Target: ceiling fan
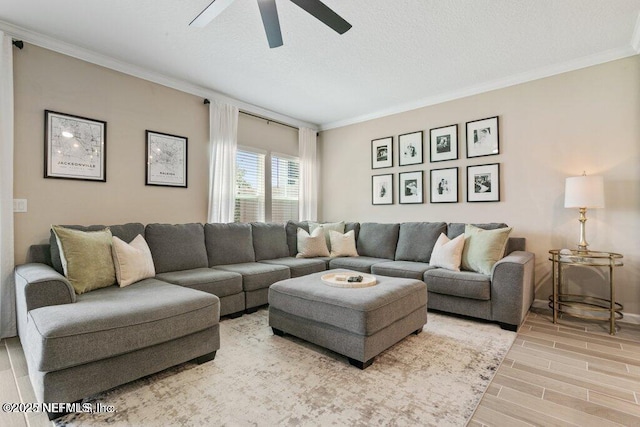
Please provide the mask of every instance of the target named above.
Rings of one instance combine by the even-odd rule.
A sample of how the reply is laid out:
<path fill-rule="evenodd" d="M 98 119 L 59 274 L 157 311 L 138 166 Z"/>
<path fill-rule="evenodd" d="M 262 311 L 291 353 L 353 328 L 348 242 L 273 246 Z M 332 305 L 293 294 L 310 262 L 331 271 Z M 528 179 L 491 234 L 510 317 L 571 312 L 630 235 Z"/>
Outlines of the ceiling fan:
<path fill-rule="evenodd" d="M 341 17 L 319 0 L 290 0 L 295 4 L 331 28 L 339 34 L 343 34 L 353 26 Z M 257 0 L 261 16 L 269 45 L 270 48 L 278 47 L 283 45 L 282 35 L 275 0 Z M 206 26 L 235 0 L 214 0 L 188 25 L 202 28 Z"/>

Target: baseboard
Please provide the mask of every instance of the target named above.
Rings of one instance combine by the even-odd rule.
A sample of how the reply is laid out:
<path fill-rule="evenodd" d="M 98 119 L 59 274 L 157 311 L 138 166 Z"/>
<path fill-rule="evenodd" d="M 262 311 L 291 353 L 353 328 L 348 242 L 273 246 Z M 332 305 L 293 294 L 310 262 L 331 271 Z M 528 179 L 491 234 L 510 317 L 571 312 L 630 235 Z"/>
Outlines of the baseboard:
<path fill-rule="evenodd" d="M 640 314 L 624 313 L 624 318 L 617 322 L 624 323 L 633 324 L 637 325 L 640 324 Z M 545 300 L 535 299 L 531 307 L 542 309 L 549 309 L 549 301 Z"/>

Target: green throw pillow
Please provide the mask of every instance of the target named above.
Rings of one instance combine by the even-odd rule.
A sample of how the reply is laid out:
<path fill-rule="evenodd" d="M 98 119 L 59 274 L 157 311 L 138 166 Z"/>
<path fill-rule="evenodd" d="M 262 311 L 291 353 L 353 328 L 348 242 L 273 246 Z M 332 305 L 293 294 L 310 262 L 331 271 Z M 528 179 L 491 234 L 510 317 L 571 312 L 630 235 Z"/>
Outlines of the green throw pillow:
<path fill-rule="evenodd" d="M 116 281 L 115 270 L 112 255 L 112 235 L 109 228 L 99 231 L 86 232 L 53 225 L 52 228 L 59 246 L 64 273 L 78 295 L 96 289 L 113 285 Z"/>
<path fill-rule="evenodd" d="M 462 257 L 462 269 L 472 271 L 484 274 L 490 275 L 494 264 L 503 257 L 509 235 L 512 230 L 511 227 L 490 230 L 486 230 L 467 224 L 465 227 L 465 242 Z"/>

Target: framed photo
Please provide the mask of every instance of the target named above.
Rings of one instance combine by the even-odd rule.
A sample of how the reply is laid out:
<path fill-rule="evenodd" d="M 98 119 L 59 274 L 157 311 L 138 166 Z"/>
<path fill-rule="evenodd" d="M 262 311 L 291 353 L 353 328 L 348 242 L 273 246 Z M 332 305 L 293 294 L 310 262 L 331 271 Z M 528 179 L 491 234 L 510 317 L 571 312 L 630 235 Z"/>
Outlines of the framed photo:
<path fill-rule="evenodd" d="M 187 188 L 187 146 L 188 138 L 146 130 L 146 185 L 155 186 L 162 186 Z"/>
<path fill-rule="evenodd" d="M 372 169 L 387 168 L 393 166 L 393 137 L 386 137 L 371 141 L 371 149 Z"/>
<path fill-rule="evenodd" d="M 493 202 L 500 201 L 500 187 L 499 164 L 490 164 L 474 166 L 467 166 L 467 202 Z"/>
<path fill-rule="evenodd" d="M 423 132 L 421 131 L 401 135 L 398 137 L 399 153 L 399 165 L 401 166 L 419 164 L 423 164 Z"/>
<path fill-rule="evenodd" d="M 458 167 L 452 167 L 454 168 L 436 169 L 430 170 L 430 180 L 431 184 L 430 193 L 430 203 L 458 203 Z"/>
<path fill-rule="evenodd" d="M 449 160 L 454 160 L 458 159 L 458 149 L 457 124 L 436 128 L 430 130 L 430 162 L 437 162 Z"/>
<path fill-rule="evenodd" d="M 399 173 L 399 189 L 400 193 L 399 202 L 401 204 L 416 204 L 423 203 L 424 200 L 423 195 L 423 171 L 418 171 L 414 172 Z"/>
<path fill-rule="evenodd" d="M 469 122 L 466 123 L 466 134 L 467 158 L 495 155 L 499 154 L 499 139 L 498 116 Z"/>
<path fill-rule="evenodd" d="M 372 205 L 389 205 L 393 204 L 393 174 L 387 174 L 383 175 L 376 175 L 372 176 Z"/>
<path fill-rule="evenodd" d="M 81 180 L 106 182 L 106 121 L 92 119 L 45 110 L 45 151 L 44 178 L 74 179 Z"/>

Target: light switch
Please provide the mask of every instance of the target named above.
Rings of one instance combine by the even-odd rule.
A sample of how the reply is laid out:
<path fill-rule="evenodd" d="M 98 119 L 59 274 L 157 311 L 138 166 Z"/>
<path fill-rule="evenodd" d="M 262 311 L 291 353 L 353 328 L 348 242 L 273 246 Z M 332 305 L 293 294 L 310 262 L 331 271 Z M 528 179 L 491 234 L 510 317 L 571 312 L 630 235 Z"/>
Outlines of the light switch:
<path fill-rule="evenodd" d="M 27 211 L 27 199 L 14 199 L 13 202 L 13 211 L 16 213 L 26 213 Z"/>

